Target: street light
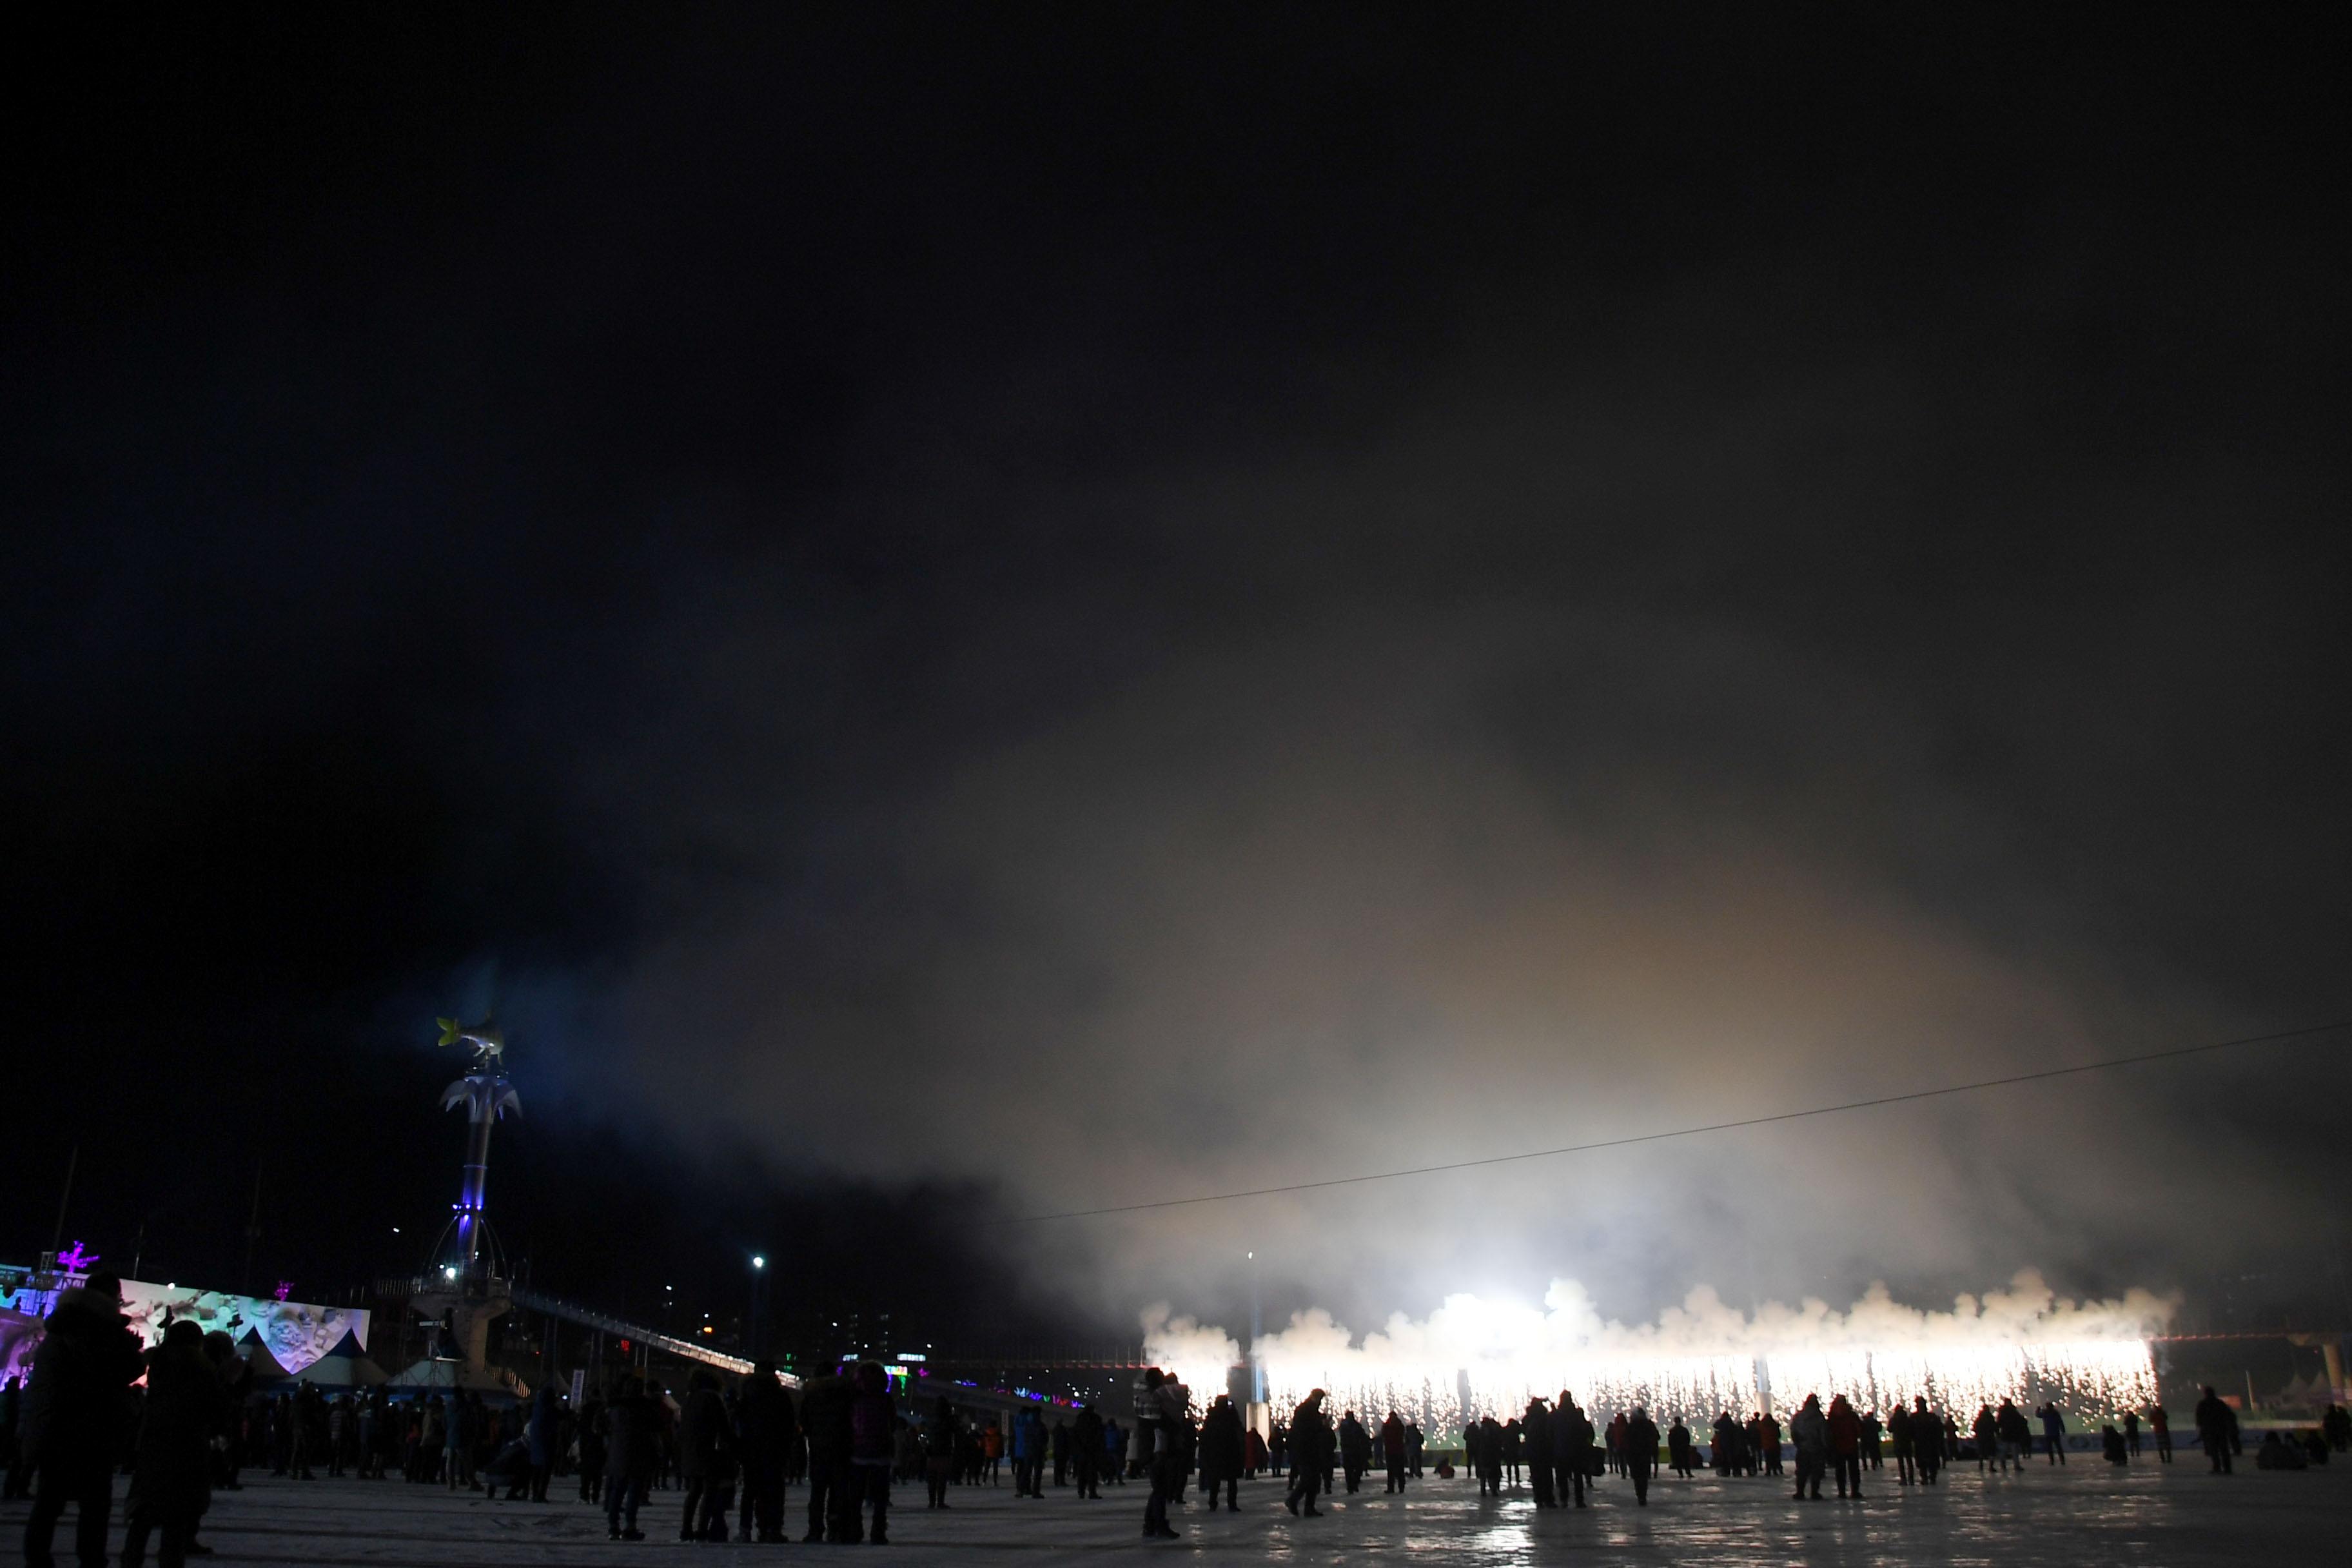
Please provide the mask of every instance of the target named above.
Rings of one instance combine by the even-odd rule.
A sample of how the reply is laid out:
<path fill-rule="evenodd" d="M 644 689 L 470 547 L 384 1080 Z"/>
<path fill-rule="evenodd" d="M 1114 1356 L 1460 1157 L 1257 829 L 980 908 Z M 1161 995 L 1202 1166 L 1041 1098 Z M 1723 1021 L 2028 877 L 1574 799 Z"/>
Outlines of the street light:
<path fill-rule="evenodd" d="M 763 1254 L 753 1254 L 750 1259 L 752 1270 L 751 1321 L 747 1337 L 751 1355 L 757 1356 L 764 1350 L 764 1325 L 762 1318 L 762 1289 L 766 1259 Z"/>
<path fill-rule="evenodd" d="M 1258 1351 L 1258 1342 L 1262 1333 L 1260 1309 L 1259 1277 L 1253 1248 L 1245 1254 L 1246 1259 L 1250 1264 L 1251 1300 L 1249 1360 L 1250 1400 L 1253 1405 L 1264 1405 L 1266 1400 L 1265 1378 Z"/>

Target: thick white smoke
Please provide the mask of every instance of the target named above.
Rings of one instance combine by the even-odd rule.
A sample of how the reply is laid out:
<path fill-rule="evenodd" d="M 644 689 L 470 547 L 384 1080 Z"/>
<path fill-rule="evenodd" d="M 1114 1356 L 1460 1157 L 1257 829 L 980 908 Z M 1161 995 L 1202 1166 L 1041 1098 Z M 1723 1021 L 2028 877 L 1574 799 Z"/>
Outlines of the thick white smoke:
<path fill-rule="evenodd" d="M 1718 1413 L 1794 1407 L 1807 1394 L 1844 1394 L 1862 1410 L 1882 1409 L 1924 1393 L 1935 1407 L 1965 1415 L 2006 1397 L 2036 1404 L 2050 1399 L 2082 1416 L 2102 1416 L 2155 1398 L 2154 1367 L 2146 1340 L 2168 1322 L 2175 1302 L 2137 1288 L 2113 1300 L 2078 1301 L 2061 1298 L 2031 1268 L 1999 1291 L 1959 1297 L 1947 1312 L 1898 1304 L 1880 1283 L 1843 1312 L 1816 1299 L 1741 1311 L 1702 1285 L 1651 1324 L 1604 1320 L 1580 1283 L 1555 1279 L 1540 1307 L 1454 1295 L 1423 1321 L 1400 1313 L 1360 1339 L 1321 1309 L 1296 1313 L 1287 1327 L 1260 1336 L 1255 1347 L 1276 1412 L 1320 1386 L 1342 1407 L 1375 1415 L 1396 1409 L 1434 1432 L 1457 1431 L 1465 1415 L 1507 1415 L 1565 1389 L 1604 1415 L 1639 1404 L 1659 1416 L 1706 1421 Z M 1230 1335 L 1158 1308 L 1145 1316 L 1147 1356 L 1183 1370 L 1196 1389 L 1220 1377 L 1239 1353 Z"/>

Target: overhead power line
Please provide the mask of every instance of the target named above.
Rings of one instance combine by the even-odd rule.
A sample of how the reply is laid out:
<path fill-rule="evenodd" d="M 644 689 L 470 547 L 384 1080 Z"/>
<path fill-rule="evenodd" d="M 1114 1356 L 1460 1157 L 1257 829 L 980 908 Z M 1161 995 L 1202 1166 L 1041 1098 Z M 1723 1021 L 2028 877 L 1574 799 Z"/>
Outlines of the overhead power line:
<path fill-rule="evenodd" d="M 2352 1019 L 2277 1032 L 2189 1046 L 1812 1108 L 1536 1150 L 1251 1189 L 1013 1217 L 994 1222 L 999 1225 L 1028 1224 L 1108 1215 L 1234 1201 L 1412 1177 L 1612 1149 L 1962 1094 L 2352 1029 Z"/>

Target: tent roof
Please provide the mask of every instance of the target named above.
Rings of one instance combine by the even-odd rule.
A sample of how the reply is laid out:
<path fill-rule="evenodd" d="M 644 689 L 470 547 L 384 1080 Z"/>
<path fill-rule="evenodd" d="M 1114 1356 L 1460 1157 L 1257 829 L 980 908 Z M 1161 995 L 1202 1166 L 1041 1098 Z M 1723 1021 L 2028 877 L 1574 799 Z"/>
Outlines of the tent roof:
<path fill-rule="evenodd" d="M 321 1387 L 351 1387 L 372 1386 L 388 1382 L 387 1373 L 364 1354 L 346 1354 L 339 1352 L 319 1359 L 294 1375 Z"/>
<path fill-rule="evenodd" d="M 268 1384 L 289 1380 L 294 1376 L 274 1355 L 258 1337 L 249 1337 L 239 1349 L 255 1374 L 257 1384 Z"/>

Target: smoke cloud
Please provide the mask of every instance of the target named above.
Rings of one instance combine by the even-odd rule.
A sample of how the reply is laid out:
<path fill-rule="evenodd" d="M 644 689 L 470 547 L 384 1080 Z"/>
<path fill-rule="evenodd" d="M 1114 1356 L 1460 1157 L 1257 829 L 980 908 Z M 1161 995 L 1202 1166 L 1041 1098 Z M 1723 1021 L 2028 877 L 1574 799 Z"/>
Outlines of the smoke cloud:
<path fill-rule="evenodd" d="M 940 1221 L 1074 1318 L 1123 1327 L 1154 1300 L 1224 1324 L 1324 1308 L 1334 1327 L 1583 1285 L 1601 1322 L 1645 1323 L 1705 1279 L 1758 1335 L 1788 1300 L 1938 1300 L 2034 1266 L 2076 1300 L 2184 1290 L 2184 1311 L 2342 1299 L 2343 1225 L 2308 1165 L 2339 1145 L 2346 1058 L 2321 1041 L 1576 1157 L 1076 1220 L 1009 1223 L 1656 1132 L 2341 1017 L 2352 826 L 2343 810 L 2344 245 L 2296 216 L 2339 209 L 2326 106 L 2326 58 L 2172 60 L 2181 30 L 1841 18 L 1796 48 L 1784 21 L 1535 8 L 1508 22 L 1281 7 L 1204 26 L 1157 13 L 720 12 L 663 29 L 584 8 L 467 56 L 435 36 L 380 47 L 373 14 L 263 41 L 195 29 L 45 123 L 43 216 L 17 269 L 0 426 L 26 525 L 6 541 L 28 604 L 7 620 L 12 877 L 49 945 L 24 957 L 29 1035 L 142 1041 L 123 1074 L 189 1095 L 185 1148 L 227 1149 L 281 1041 L 407 1040 L 488 973 L 536 1127 L 607 1124 L 804 1194 L 953 1191 Z M 66 1130 L 113 1115 L 101 1082 L 45 1051 L 26 1090 Z M 258 103 L 311 83 L 300 135 L 215 105 L 215 78 Z M 2196 103 L 2113 89 L 2191 70 Z"/>

